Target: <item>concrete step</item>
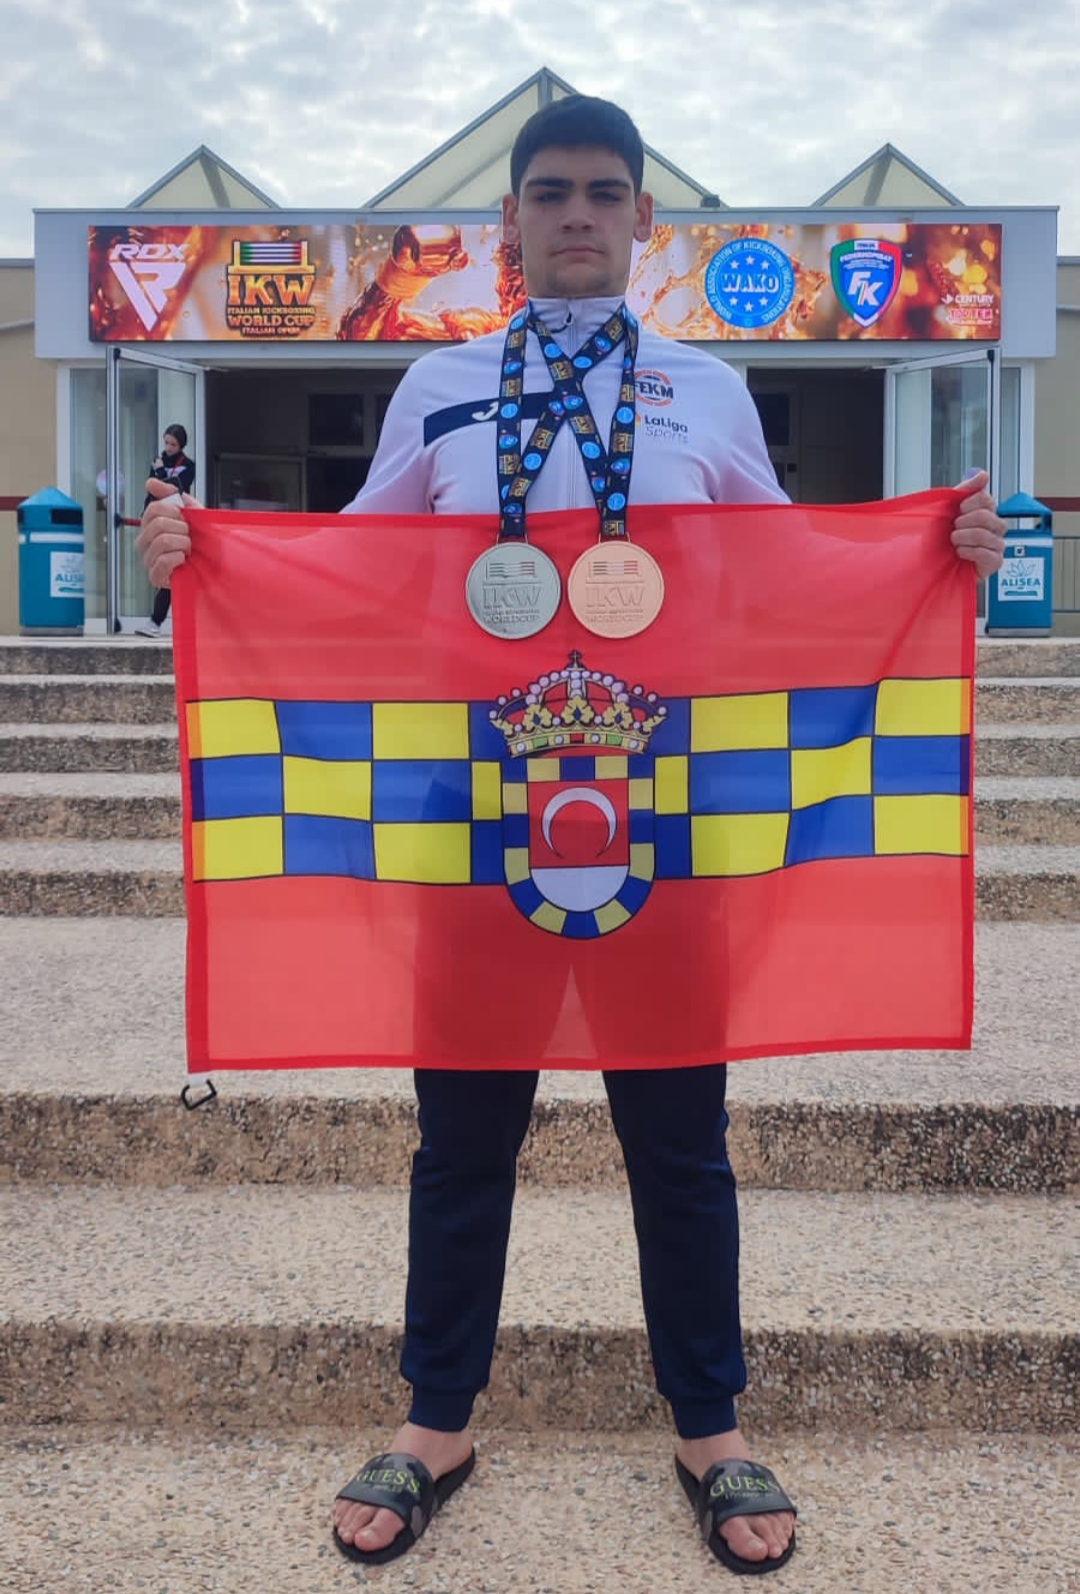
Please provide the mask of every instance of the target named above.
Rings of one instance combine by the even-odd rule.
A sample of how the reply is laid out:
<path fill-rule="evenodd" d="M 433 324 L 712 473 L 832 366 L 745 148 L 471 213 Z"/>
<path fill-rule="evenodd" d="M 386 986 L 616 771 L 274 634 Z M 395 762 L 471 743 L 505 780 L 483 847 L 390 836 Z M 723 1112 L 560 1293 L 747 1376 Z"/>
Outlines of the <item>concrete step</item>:
<path fill-rule="evenodd" d="M 1065 638 L 999 639 L 980 637 L 977 642 L 977 672 L 980 676 L 1021 677 L 1080 676 L 1080 637 Z"/>
<path fill-rule="evenodd" d="M 995 677 L 979 676 L 976 694 L 976 715 L 988 723 L 1020 725 L 1063 723 L 1076 724 L 1080 719 L 1080 677 L 1024 678 Z"/>
<path fill-rule="evenodd" d="M 996 725 L 979 723 L 976 728 L 975 762 L 981 777 L 1032 778 L 1075 777 L 1080 770 L 1080 725 Z"/>
<path fill-rule="evenodd" d="M 111 1182 L 129 1184 L 279 1182 L 405 1185 L 416 1137 L 411 1073 L 403 1069 L 218 1072 L 216 1102 L 192 1114 L 183 1110 L 177 1096 L 185 1080 L 183 1009 L 184 924 L 176 919 L 0 919 L 0 1117 L 0 1179 Z M 734 1064 L 729 1072 L 732 1159 L 743 1185 L 813 1189 L 1064 1191 L 1080 1179 L 1080 988 L 1080 925 L 1044 925 L 980 924 L 976 948 L 976 1027 L 972 1052 L 887 1052 L 770 1059 Z M 593 1072 L 558 1071 L 542 1074 L 534 1120 L 520 1162 L 522 1182 L 547 1188 L 623 1188 L 624 1176 L 600 1078 Z"/>
<path fill-rule="evenodd" d="M 147 917 L 184 913 L 180 841 L 159 840 L 45 841 L 0 841 L 0 915 L 91 915 L 132 914 Z M 1056 922 L 1080 919 L 1080 848 L 1067 846 L 981 846 L 977 855 L 977 913 L 980 918 Z"/>
<path fill-rule="evenodd" d="M 134 726 L 105 724 L 0 724 L 0 771 L 7 773 L 92 773 L 101 772 L 162 773 L 179 771 L 179 750 L 176 723 L 161 725 Z"/>
<path fill-rule="evenodd" d="M 0 1465 L 11 1483 L 10 1542 L 31 1546 L 5 1586 L 14 1594 L 39 1594 L 57 1574 L 71 1582 L 79 1572 L 89 1588 L 139 1588 L 123 1568 L 155 1568 L 145 1587 L 171 1594 L 210 1588 L 218 1594 L 249 1594 L 253 1524 L 259 1524 L 261 1594 L 335 1594 L 343 1586 L 428 1594 L 686 1594 L 723 1575 L 700 1541 L 672 1466 L 670 1441 L 655 1435 L 524 1434 L 497 1430 L 480 1432 L 478 1471 L 441 1514 L 424 1541 L 390 1572 L 349 1568 L 328 1542 L 329 1502 L 362 1460 L 385 1445 L 378 1429 L 345 1438 L 334 1429 L 247 1438 L 149 1434 L 65 1427 L 52 1431 L 19 1430 L 5 1448 Z M 1069 1441 L 1029 1436 L 950 1434 L 869 1440 L 823 1433 L 819 1444 L 797 1435 L 764 1440 L 762 1450 L 799 1506 L 799 1551 L 786 1570 L 772 1575 L 778 1589 L 810 1594 L 984 1594 L 987 1586 L 1020 1594 L 1074 1594 L 1076 1566 L 1069 1535 L 1074 1510 L 1067 1478 L 1079 1452 Z M 649 1554 L 641 1556 L 633 1539 L 641 1522 L 649 1523 Z M 41 1518 L 52 1506 L 56 1518 L 39 1550 Z M 620 1518 L 610 1511 L 614 1479 L 618 1479 Z M 1016 1495 L 1031 1496 L 1022 1511 Z"/>
<path fill-rule="evenodd" d="M 0 724 L 0 772 L 75 773 L 112 772 L 152 773 L 177 771 L 179 762 L 176 722 L 161 725 L 65 724 Z M 981 776 L 1028 778 L 1075 777 L 1080 770 L 1080 724 L 1012 725 L 980 724 L 976 727 L 976 760 Z"/>
<path fill-rule="evenodd" d="M 0 839 L 61 839 L 107 841 L 114 838 L 135 839 L 162 839 L 179 837 L 181 829 L 180 774 L 152 773 L 90 773 L 86 774 L 0 773 Z M 1052 820 L 1053 800 L 1048 800 L 1041 810 L 1046 821 Z"/>
<path fill-rule="evenodd" d="M 175 685 L 171 675 L 30 675 L 0 674 L 0 721 L 19 723 L 165 724 L 175 719 Z"/>
<path fill-rule="evenodd" d="M 0 721 L 16 723 L 86 723 L 159 724 L 175 718 L 175 687 L 171 675 L 75 674 L 61 676 L 0 673 Z M 1015 724 L 1080 723 L 1080 677 L 1055 676 L 1043 678 L 980 677 L 976 694 L 978 714 L 988 722 Z"/>
<path fill-rule="evenodd" d="M 990 920 L 1064 922 L 1080 919 L 1080 848 L 1065 846 L 1001 845 L 980 847 L 976 856 L 976 878 L 977 916 Z"/>
<path fill-rule="evenodd" d="M 977 842 L 990 844 L 1017 843 L 1080 847 L 1080 776 L 1080 775 L 1035 778 L 982 776 L 976 778 L 975 824 Z"/>
<path fill-rule="evenodd" d="M 172 672 L 171 639 L 144 639 L 126 633 L 115 638 L 99 637 L 30 638 L 0 637 L 0 675 L 66 676 L 71 675 L 158 675 Z M 1037 656 L 1041 659 L 1058 659 L 1058 653 L 1048 651 Z M 998 673 L 1018 673 L 1011 668 L 998 667 Z M 1069 673 L 1055 665 L 1048 673 Z M 1046 673 L 1041 666 L 1037 673 Z"/>
<path fill-rule="evenodd" d="M 0 1219 L 9 1228 L 0 1352 L 6 1420 L 286 1426 L 351 1421 L 363 1410 L 392 1411 L 402 1399 L 397 1364 L 406 1263 L 407 1192 L 399 1190 L 281 1186 L 143 1189 L 54 1187 L 23 1184 L 0 1192 Z M 1080 1217 L 1075 1199 L 1054 1196 L 884 1194 L 860 1195 L 757 1190 L 741 1202 L 741 1301 L 752 1396 L 751 1426 L 985 1430 L 991 1428 L 1074 1433 L 1080 1361 L 1075 1302 L 1080 1280 Z M 627 1192 L 522 1190 L 516 1198 L 497 1354 L 482 1420 L 522 1428 L 632 1429 L 663 1424 L 642 1317 L 632 1219 Z"/>
<path fill-rule="evenodd" d="M 184 912 L 181 853 L 178 841 L 105 841 L 0 842 L 0 914 L 34 915 L 43 914 L 83 915 L 132 914 L 142 917 L 181 916 Z"/>
<path fill-rule="evenodd" d="M 672 1465 L 672 1441 L 664 1433 L 525 1432 L 480 1426 L 477 1469 L 414 1550 L 388 1570 L 347 1565 L 329 1541 L 329 1509 L 335 1493 L 369 1456 L 385 1449 L 387 1419 L 363 1404 L 354 1429 L 310 1428 L 235 1436 L 217 1430 L 161 1432 L 90 1425 L 0 1430 L 0 1565 L 7 1594 L 36 1594 L 55 1589 L 146 1591 L 150 1594 L 249 1594 L 255 1580 L 260 1594 L 339 1594 L 343 1588 L 414 1594 L 684 1594 L 721 1586 L 726 1575 L 704 1547 Z M 826 1431 L 756 1433 L 755 1454 L 772 1467 L 799 1508 L 798 1551 L 787 1567 L 770 1575 L 779 1594 L 1074 1594 L 1080 1582 L 1074 1479 L 1080 1466 L 1080 1442 L 1065 1435 L 964 1433 L 863 1435 Z"/>
<path fill-rule="evenodd" d="M 181 827 L 180 781 L 177 775 L 138 773 L 49 774 L 35 771 L 28 773 L 0 773 L 0 840 L 57 840 L 162 839 L 179 836 Z M 977 781 L 976 831 L 979 841 L 1080 845 L 1080 775 L 1054 778 L 990 777 Z"/>
<path fill-rule="evenodd" d="M 126 634 L 116 638 L 99 637 L 43 638 L 0 637 L 0 674 L 159 674 L 171 669 L 171 636 L 156 641 Z M 1080 675 L 1080 638 L 993 639 L 980 636 L 977 642 L 977 672 L 998 676 L 1045 676 Z"/>
<path fill-rule="evenodd" d="M 0 1178 L 147 1185 L 187 1179 L 215 1182 L 404 1185 L 417 1141 L 415 1113 L 406 1073 L 388 1081 L 385 1093 L 342 1102 L 315 1095 L 300 1100 L 238 1092 L 236 1083 L 190 1122 L 176 1094 L 122 1098 L 5 1092 L 0 1099 L 11 1137 L 0 1161 Z M 742 1186 L 813 1190 L 1061 1191 L 1076 1180 L 1080 1146 L 1080 1106 L 1031 1103 L 945 1103 L 929 1106 L 845 1102 L 733 1103 L 729 1151 Z M 555 1188 L 615 1188 L 623 1182 L 623 1166 L 605 1104 L 579 1096 L 561 1096 L 556 1081 L 539 1098 L 518 1171 L 523 1184 Z"/>

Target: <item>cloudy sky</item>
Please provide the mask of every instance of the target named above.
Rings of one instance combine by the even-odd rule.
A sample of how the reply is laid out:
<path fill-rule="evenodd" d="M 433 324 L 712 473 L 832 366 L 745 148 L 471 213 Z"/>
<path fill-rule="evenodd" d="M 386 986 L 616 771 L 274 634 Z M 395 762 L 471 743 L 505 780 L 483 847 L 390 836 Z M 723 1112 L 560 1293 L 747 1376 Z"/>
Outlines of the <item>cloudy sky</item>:
<path fill-rule="evenodd" d="M 0 258 L 33 254 L 33 208 L 125 205 L 202 143 L 287 207 L 332 208 L 360 205 L 545 64 L 581 91 L 606 95 L 627 106 L 650 144 L 733 206 L 808 204 L 885 142 L 891 142 L 968 204 L 1060 206 L 1059 252 L 1080 256 L 1080 0 L 729 0 L 341 0 L 0 0 Z"/>

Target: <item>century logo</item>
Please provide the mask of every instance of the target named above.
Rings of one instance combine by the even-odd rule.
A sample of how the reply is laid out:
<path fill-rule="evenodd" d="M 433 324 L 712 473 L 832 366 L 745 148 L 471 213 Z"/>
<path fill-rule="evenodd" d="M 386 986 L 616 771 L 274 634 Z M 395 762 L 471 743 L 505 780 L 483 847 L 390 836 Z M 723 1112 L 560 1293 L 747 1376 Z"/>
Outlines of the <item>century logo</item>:
<path fill-rule="evenodd" d="M 673 384 L 666 374 L 657 370 L 647 369 L 636 372 L 635 385 L 638 396 L 645 405 L 666 406 L 672 402 L 674 394 Z"/>
<path fill-rule="evenodd" d="M 153 331 L 166 304 L 170 291 L 176 287 L 185 272 L 187 259 L 183 245 L 169 242 L 115 243 L 108 254 L 110 267 L 129 301 L 148 333 Z"/>

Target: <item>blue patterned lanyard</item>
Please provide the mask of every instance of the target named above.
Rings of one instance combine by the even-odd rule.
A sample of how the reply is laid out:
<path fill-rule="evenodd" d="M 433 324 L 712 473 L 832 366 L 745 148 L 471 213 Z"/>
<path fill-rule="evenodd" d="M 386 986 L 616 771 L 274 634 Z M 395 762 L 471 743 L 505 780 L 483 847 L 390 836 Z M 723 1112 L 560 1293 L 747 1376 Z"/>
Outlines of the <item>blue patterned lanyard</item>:
<path fill-rule="evenodd" d="M 525 539 L 525 498 L 545 462 L 561 424 L 568 419 L 578 445 L 600 517 L 601 539 L 626 538 L 626 515 L 633 456 L 636 403 L 634 377 L 638 338 L 638 323 L 623 304 L 572 358 L 565 353 L 533 309 L 519 311 L 509 322 L 502 363 L 497 434 L 497 462 L 500 502 L 500 542 Z M 623 347 L 622 375 L 606 453 L 583 389 L 584 375 L 622 343 Z M 521 454 L 521 417 L 526 340 L 530 329 L 537 336 L 555 389 Z"/>

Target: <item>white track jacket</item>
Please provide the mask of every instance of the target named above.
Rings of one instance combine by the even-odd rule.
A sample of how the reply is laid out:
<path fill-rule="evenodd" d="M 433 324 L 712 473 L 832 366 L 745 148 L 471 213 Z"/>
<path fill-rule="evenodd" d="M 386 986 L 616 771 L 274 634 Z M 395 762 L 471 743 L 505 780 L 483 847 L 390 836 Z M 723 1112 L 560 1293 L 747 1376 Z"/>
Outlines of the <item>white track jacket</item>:
<path fill-rule="evenodd" d="M 637 422 L 629 504 L 787 503 L 769 459 L 755 405 L 739 377 L 718 358 L 642 328 L 636 364 Z M 408 369 L 389 405 L 375 457 L 367 481 L 343 513 L 386 514 L 497 514 L 496 425 L 504 331 L 424 355 Z M 568 424 L 562 426 L 526 502 L 526 512 L 595 507 L 577 442 Z M 620 298 L 533 301 L 534 307 L 566 353 L 573 355 L 619 306 Z M 605 446 L 621 378 L 621 348 L 585 375 L 584 389 Z M 530 333 L 525 354 L 522 449 L 552 390 L 549 373 L 535 336 Z"/>

